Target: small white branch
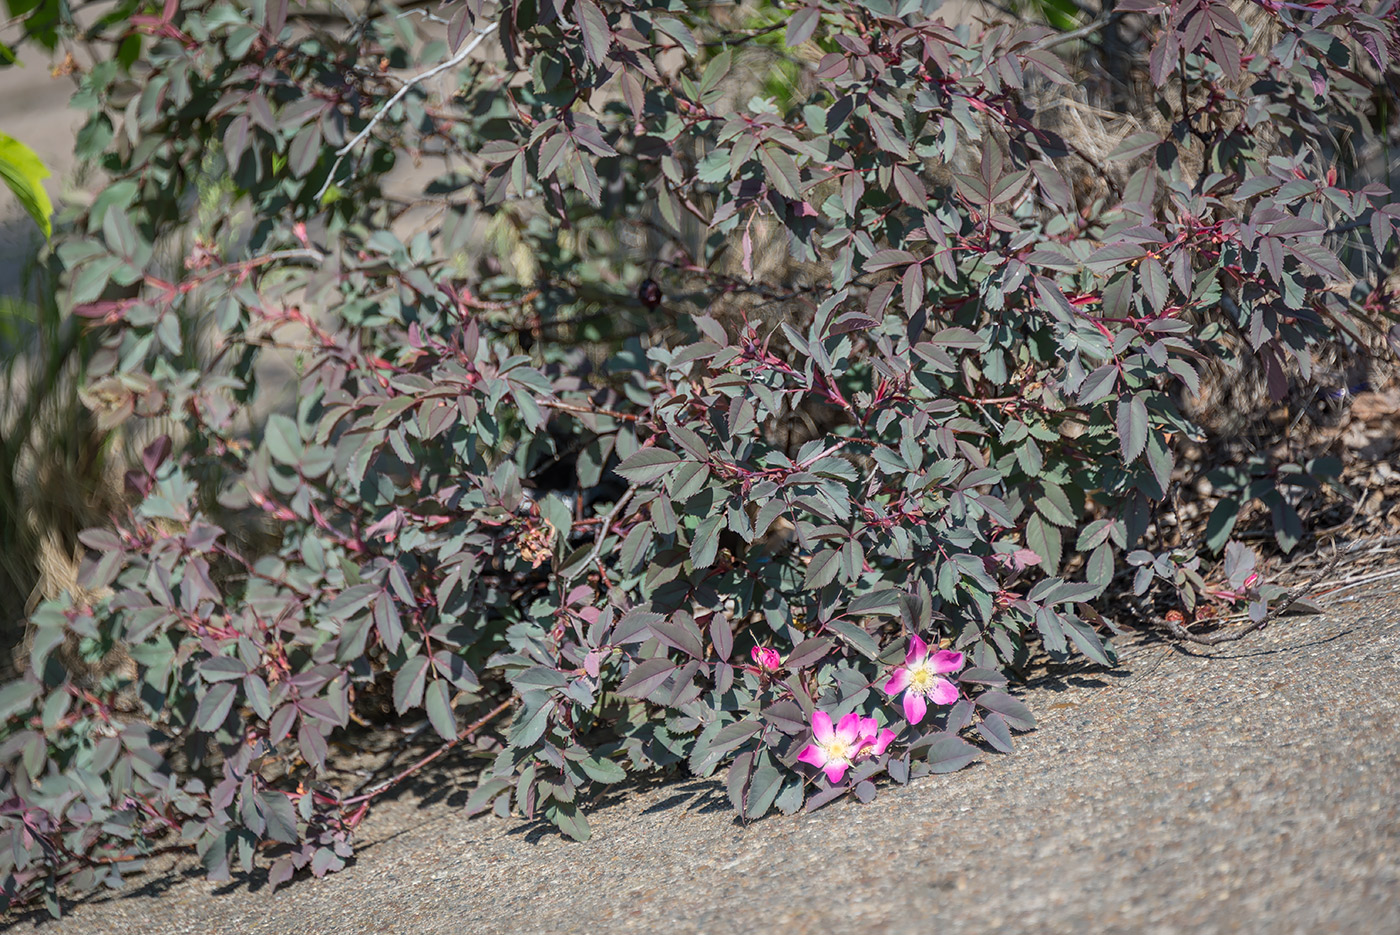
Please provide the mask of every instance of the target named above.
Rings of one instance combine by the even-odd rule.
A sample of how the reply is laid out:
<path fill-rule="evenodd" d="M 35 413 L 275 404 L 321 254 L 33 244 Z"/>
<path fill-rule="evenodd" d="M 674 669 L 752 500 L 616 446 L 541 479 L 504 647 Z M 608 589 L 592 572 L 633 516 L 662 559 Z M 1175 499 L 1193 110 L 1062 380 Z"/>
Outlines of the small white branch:
<path fill-rule="evenodd" d="M 370 119 L 364 128 L 336 152 L 336 159 L 324 183 L 316 195 L 317 202 L 323 197 L 335 180 L 336 174 L 345 156 L 362 143 L 385 116 L 414 87 L 460 64 L 468 58 L 482 42 L 498 28 L 499 23 L 492 23 L 483 29 L 477 30 L 475 38 L 447 60 L 408 79 L 403 85 Z"/>

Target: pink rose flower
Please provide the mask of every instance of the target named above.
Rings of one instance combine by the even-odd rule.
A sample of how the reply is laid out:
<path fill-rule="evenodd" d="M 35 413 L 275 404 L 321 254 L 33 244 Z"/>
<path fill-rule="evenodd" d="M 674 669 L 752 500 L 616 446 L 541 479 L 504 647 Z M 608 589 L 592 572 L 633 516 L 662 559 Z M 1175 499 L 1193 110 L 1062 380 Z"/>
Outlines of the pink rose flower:
<path fill-rule="evenodd" d="M 905 664 L 896 669 L 884 687 L 884 691 L 891 697 L 903 692 L 903 711 L 909 724 L 918 724 L 926 714 L 929 700 L 936 704 L 947 705 L 956 702 L 960 695 L 954 683 L 938 675 L 958 671 L 964 664 L 963 653 L 943 650 L 930 655 L 928 645 L 915 634 L 911 636 Z"/>
<path fill-rule="evenodd" d="M 865 718 L 853 712 L 846 715 L 834 726 L 829 714 L 819 710 L 812 715 L 813 743 L 809 744 L 799 753 L 798 760 L 823 770 L 829 781 L 835 783 L 842 779 L 847 768 L 866 757 L 882 755 L 896 735 L 890 728 L 880 729 L 875 718 Z"/>
<path fill-rule="evenodd" d="M 862 759 L 868 756 L 879 756 L 883 754 L 888 746 L 896 736 L 896 732 L 888 728 L 879 728 L 878 723 L 874 717 L 861 718 L 861 728 L 856 759 Z"/>
<path fill-rule="evenodd" d="M 777 672 L 781 667 L 782 663 L 780 654 L 775 649 L 755 646 L 751 651 L 751 656 L 754 662 L 761 669 L 767 672 Z"/>

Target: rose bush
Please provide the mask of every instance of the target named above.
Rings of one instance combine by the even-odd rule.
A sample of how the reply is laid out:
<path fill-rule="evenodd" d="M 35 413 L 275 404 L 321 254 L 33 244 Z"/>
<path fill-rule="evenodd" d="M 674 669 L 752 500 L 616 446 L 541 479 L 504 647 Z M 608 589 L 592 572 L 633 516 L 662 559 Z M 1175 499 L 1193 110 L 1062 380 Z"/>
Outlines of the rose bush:
<path fill-rule="evenodd" d="M 1303 537 L 1297 492 L 1329 482 L 1327 463 L 1270 461 L 1218 507 L 1204 542 L 1171 542 L 1161 522 L 1183 481 L 1174 452 L 1202 434 L 1180 405 L 1215 361 L 1260 369 L 1277 400 L 1311 377 L 1314 351 L 1389 325 L 1380 271 L 1400 210 L 1372 173 L 1373 143 L 1393 131 L 1397 11 L 1350 0 L 1242 8 L 1216 0 L 1122 0 L 1076 28 L 944 23 L 935 0 L 688 5 L 668 0 L 459 0 L 401 11 L 378 4 L 353 21 L 284 0 L 129 2 L 96 23 L 72 23 L 61 4 L 11 3 L 35 40 L 84 52 L 74 103 L 88 112 L 78 150 L 107 180 L 98 197 L 58 218 L 53 259 L 101 346 L 90 363 L 88 398 L 105 428 L 146 445 L 128 479 L 129 510 L 85 534 L 84 595 L 48 600 L 31 616 L 26 674 L 0 689 L 0 887 L 13 902 L 116 883 L 154 852 L 193 849 L 216 879 L 267 861 L 272 882 L 340 869 L 373 801 L 412 770 L 362 788 L 338 768 L 335 742 L 367 719 L 426 719 L 444 749 L 465 748 L 485 763 L 467 809 L 542 818 L 586 840 L 585 802 L 598 786 L 682 766 L 697 777 L 725 771 L 731 803 L 748 820 L 962 766 L 1035 723 L 1006 685 L 1034 653 L 1114 661 L 1098 602 L 1117 579 L 1181 602 L 1245 600 L 1261 618 L 1277 593 L 1230 534 L 1240 510 L 1262 503 L 1281 549 Z M 1115 142 L 1097 154 L 1068 128 L 1083 74 L 1130 81 L 1132 110 L 1101 116 Z M 1127 58 L 1096 65 L 1107 29 L 1128 45 Z M 268 413 L 279 361 L 296 391 Z"/>

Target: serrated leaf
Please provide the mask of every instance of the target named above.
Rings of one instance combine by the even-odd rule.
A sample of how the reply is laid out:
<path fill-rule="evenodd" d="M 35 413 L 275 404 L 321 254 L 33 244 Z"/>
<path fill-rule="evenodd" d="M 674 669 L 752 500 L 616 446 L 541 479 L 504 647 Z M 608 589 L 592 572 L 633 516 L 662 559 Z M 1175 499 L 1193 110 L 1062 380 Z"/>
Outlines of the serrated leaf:
<path fill-rule="evenodd" d="M 393 700 L 397 711 L 400 715 L 421 704 L 425 685 L 426 673 L 430 663 L 426 656 L 411 657 L 395 675 L 393 685 Z"/>
<path fill-rule="evenodd" d="M 457 726 L 451 703 L 448 682 L 444 679 L 436 679 L 426 686 L 425 694 L 425 706 L 430 722 L 434 729 L 444 740 L 453 741 L 457 735 Z"/>
<path fill-rule="evenodd" d="M 468 817 L 480 813 L 490 807 L 493 800 L 498 796 L 511 788 L 512 784 L 509 780 L 502 778 L 491 778 L 484 781 L 470 793 L 464 807 L 465 812 Z"/>
<path fill-rule="evenodd" d="M 806 569 L 805 586 L 810 589 L 818 589 L 832 582 L 835 578 L 840 569 L 840 554 L 838 550 L 830 549 L 823 549 L 815 554 L 811 559 Z"/>
<path fill-rule="evenodd" d="M 1014 749 L 1013 739 L 1007 722 L 1000 714 L 990 713 L 981 717 L 978 723 L 978 733 L 988 744 L 998 751 L 1004 753 L 1011 753 Z"/>
<path fill-rule="evenodd" d="M 640 698 L 644 698 L 658 687 L 678 668 L 676 664 L 665 658 L 656 658 L 646 660 L 634 666 L 616 690 L 617 694 Z"/>
<path fill-rule="evenodd" d="M 628 777 L 625 769 L 618 763 L 610 759 L 590 757 L 579 761 L 579 765 L 590 778 L 599 783 L 610 784 L 623 781 Z"/>
<path fill-rule="evenodd" d="M 546 812 L 547 817 L 555 823 L 565 835 L 579 842 L 585 842 L 591 838 L 591 830 L 585 816 L 573 802 L 562 802 L 556 804 Z"/>
<path fill-rule="evenodd" d="M 675 453 L 664 449 L 652 448 L 644 448 L 637 451 L 618 465 L 616 469 L 617 473 L 635 484 L 650 484 L 664 477 L 684 460 Z"/>
<path fill-rule="evenodd" d="M 221 682 L 211 685 L 200 699 L 195 716 L 195 723 L 198 728 L 205 731 L 212 731 L 221 726 L 230 712 L 237 694 L 238 686 L 231 682 Z"/>
<path fill-rule="evenodd" d="M 1129 464 L 1141 455 L 1145 447 L 1149 430 L 1148 412 L 1141 396 L 1134 395 L 1125 400 L 1120 398 L 1117 409 L 1117 427 L 1120 440 L 1120 448 L 1124 463 Z"/>
<path fill-rule="evenodd" d="M 828 628 L 837 633 L 850 645 L 867 658 L 874 659 L 879 656 L 879 646 L 873 637 L 863 629 L 853 624 L 840 620 L 829 623 Z"/>
<path fill-rule="evenodd" d="M 283 465 L 295 466 L 301 459 L 304 448 L 300 432 L 295 422 L 284 414 L 274 413 L 268 417 L 264 432 L 264 443 L 275 461 Z"/>
<path fill-rule="evenodd" d="M 591 0 L 575 0 L 575 12 L 581 32 L 585 54 L 596 65 L 603 65 L 613 38 L 604 12 Z"/>
<path fill-rule="evenodd" d="M 1032 730 L 1035 726 L 1035 718 L 1028 708 L 1018 699 L 1004 692 L 996 691 L 987 691 L 977 696 L 975 700 L 976 704 L 1005 718 L 1008 724 L 1019 730 Z"/>
<path fill-rule="evenodd" d="M 946 734 L 934 741 L 928 748 L 927 759 L 931 771 L 935 773 L 949 773 L 962 768 L 974 760 L 979 754 L 978 749 L 953 735 Z"/>

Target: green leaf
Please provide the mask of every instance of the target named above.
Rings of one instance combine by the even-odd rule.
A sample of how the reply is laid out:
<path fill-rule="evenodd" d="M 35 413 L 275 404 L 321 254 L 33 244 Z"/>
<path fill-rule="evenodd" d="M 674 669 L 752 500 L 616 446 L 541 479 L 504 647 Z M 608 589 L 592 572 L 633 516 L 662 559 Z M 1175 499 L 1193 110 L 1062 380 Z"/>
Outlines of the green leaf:
<path fill-rule="evenodd" d="M 469 817 L 485 810 L 490 807 L 492 801 L 500 794 L 511 788 L 511 782 L 503 778 L 491 778 L 484 781 L 469 795 L 464 807 L 466 815 Z"/>
<path fill-rule="evenodd" d="M 759 819 L 770 809 L 782 786 L 786 774 L 777 767 L 769 753 L 765 751 L 756 758 L 757 762 L 750 779 L 746 795 L 745 817 L 751 820 Z"/>
<path fill-rule="evenodd" d="M 713 564 L 717 554 L 720 528 L 726 519 L 723 513 L 716 513 L 699 524 L 693 534 L 689 554 L 693 569 L 698 571 L 708 568 Z"/>
<path fill-rule="evenodd" d="M 868 121 L 875 141 L 879 148 L 896 156 L 902 160 L 910 159 L 910 152 L 908 143 L 889 117 L 879 114 L 872 114 Z"/>
<path fill-rule="evenodd" d="M 608 784 L 624 781 L 627 774 L 623 767 L 613 760 L 602 758 L 590 757 L 580 761 L 579 765 L 590 778 L 599 783 Z"/>
<path fill-rule="evenodd" d="M 832 582 L 839 570 L 839 551 L 831 549 L 824 549 L 812 557 L 806 571 L 806 587 L 810 589 L 818 589 Z"/>
<path fill-rule="evenodd" d="M 575 11 L 581 31 L 584 49 L 587 56 L 595 65 L 602 65 L 611 44 L 612 33 L 608 26 L 607 18 L 601 9 L 590 0 L 575 0 Z"/>
<path fill-rule="evenodd" d="M 953 772 L 966 766 L 976 758 L 979 752 L 977 748 L 951 734 L 946 734 L 933 742 L 928 751 L 927 759 L 932 772 L 937 773 Z"/>
<path fill-rule="evenodd" d="M 1060 530 L 1037 513 L 1028 520 L 1026 528 L 1026 545 L 1042 559 L 1043 567 L 1047 574 L 1055 574 L 1059 567 L 1062 554 L 1062 536 Z"/>
<path fill-rule="evenodd" d="M 212 731 L 218 728 L 228 716 L 237 693 L 237 685 L 231 682 L 220 682 L 210 686 L 198 704 L 195 717 L 195 723 L 198 728 L 205 731 Z"/>
<path fill-rule="evenodd" d="M 0 688 L 0 724 L 15 714 L 28 711 L 42 691 L 42 687 L 36 682 L 28 681 L 17 681 Z"/>
<path fill-rule="evenodd" d="M 52 222 L 53 206 L 42 184 L 43 179 L 50 177 L 51 173 L 31 148 L 11 137 L 0 132 L 0 177 L 8 186 L 47 239 L 52 236 Z"/>
<path fill-rule="evenodd" d="M 1240 504 L 1236 499 L 1227 497 L 1222 499 L 1213 509 L 1207 523 L 1206 534 L 1206 546 L 1213 553 L 1218 553 L 1223 549 L 1235 526 L 1240 512 Z"/>
<path fill-rule="evenodd" d="M 1141 455 L 1146 445 L 1149 427 L 1146 405 L 1140 396 L 1133 396 L 1126 400 L 1120 400 L 1117 407 L 1117 426 L 1120 439 L 1122 456 L 1125 464 L 1131 463 Z"/>
<path fill-rule="evenodd" d="M 268 418 L 265 431 L 264 441 L 274 460 L 284 465 L 293 466 L 300 461 L 303 451 L 303 444 L 300 432 L 295 422 L 285 414 L 273 413 Z"/>
<path fill-rule="evenodd" d="M 556 824 L 565 835 L 579 842 L 586 842 L 591 836 L 591 831 L 585 816 L 573 802 L 558 802 L 546 810 L 546 818 Z"/>
<path fill-rule="evenodd" d="M 424 691 L 426 674 L 429 664 L 427 657 L 421 655 L 410 658 L 395 675 L 393 685 L 393 700 L 397 711 L 401 714 L 421 704 Z"/>
<path fill-rule="evenodd" d="M 863 629 L 853 624 L 843 621 L 835 621 L 829 624 L 829 628 L 839 634 L 845 641 L 862 654 L 871 659 L 877 658 L 879 654 L 879 646 L 873 637 Z"/>
<path fill-rule="evenodd" d="M 684 460 L 674 452 L 656 448 L 642 448 L 620 463 L 616 469 L 618 474 L 636 484 L 648 484 L 665 477 L 677 465 Z"/>
<path fill-rule="evenodd" d="M 784 197 L 797 201 L 802 199 L 800 174 L 795 162 L 783 148 L 777 145 L 763 146 L 759 151 L 759 158 L 770 184 Z"/>
<path fill-rule="evenodd" d="M 437 679 L 428 685 L 425 692 L 425 705 L 430 722 L 438 734 L 445 740 L 452 741 L 456 739 L 457 733 L 456 719 L 452 709 L 447 681 L 443 679 Z"/>
<path fill-rule="evenodd" d="M 847 608 L 846 613 L 850 615 L 869 614 L 877 614 L 898 615 L 900 607 L 900 592 L 894 588 L 884 588 L 858 596 L 851 601 Z"/>
<path fill-rule="evenodd" d="M 640 698 L 644 698 L 664 682 L 677 667 L 674 663 L 665 658 L 654 658 L 645 661 L 633 667 L 627 676 L 616 690 L 617 694 Z"/>

